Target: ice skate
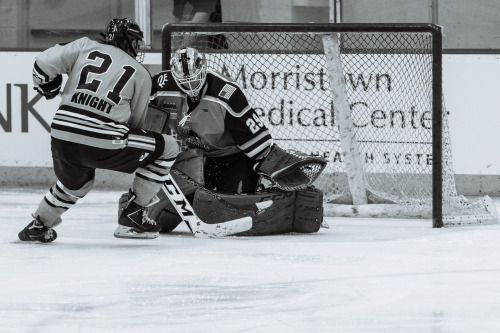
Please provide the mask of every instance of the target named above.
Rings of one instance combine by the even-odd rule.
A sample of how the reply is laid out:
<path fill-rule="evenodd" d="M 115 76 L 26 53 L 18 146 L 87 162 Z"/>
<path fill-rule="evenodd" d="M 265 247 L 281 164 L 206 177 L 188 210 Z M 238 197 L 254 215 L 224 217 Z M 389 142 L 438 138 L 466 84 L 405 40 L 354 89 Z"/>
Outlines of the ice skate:
<path fill-rule="evenodd" d="M 119 225 L 113 235 L 118 238 L 127 238 L 150 239 L 158 238 L 161 226 L 152 219 L 148 217 L 147 207 L 141 206 L 134 202 L 135 196 L 132 192 L 129 192 L 127 206 L 120 211 L 118 222 Z"/>
<path fill-rule="evenodd" d="M 36 241 L 44 243 L 52 242 L 57 238 L 57 234 L 55 230 L 51 228 L 46 227 L 39 219 L 40 218 L 36 218 L 26 226 L 18 235 L 19 239 L 22 241 Z"/>

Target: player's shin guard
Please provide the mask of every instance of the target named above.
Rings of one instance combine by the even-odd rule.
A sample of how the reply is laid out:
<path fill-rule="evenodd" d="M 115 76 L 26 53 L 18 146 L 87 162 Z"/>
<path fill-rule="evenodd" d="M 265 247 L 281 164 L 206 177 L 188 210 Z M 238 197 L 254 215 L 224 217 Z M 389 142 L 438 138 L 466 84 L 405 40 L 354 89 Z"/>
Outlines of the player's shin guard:
<path fill-rule="evenodd" d="M 175 158 L 171 159 L 159 159 L 153 162 L 153 163 L 142 168 L 137 169 L 135 178 L 132 185 L 133 191 L 136 196 L 135 202 L 142 206 L 148 205 L 155 196 L 156 196 L 169 173 L 171 167 L 175 160 Z"/>
<path fill-rule="evenodd" d="M 52 228 L 60 224 L 61 222 L 61 216 L 69 209 L 74 206 L 79 199 L 83 197 L 89 192 L 93 185 L 93 179 L 84 185 L 81 189 L 75 190 L 71 190 L 66 187 L 59 181 L 51 187 L 39 204 L 37 210 L 33 215 L 39 217 L 47 227 Z"/>
<path fill-rule="evenodd" d="M 178 154 L 178 146 L 174 138 L 164 135 L 165 144 L 163 154 L 151 163 L 137 169 L 134 180 L 132 185 L 132 189 L 136 197 L 134 201 L 141 206 L 145 206 L 149 204 L 159 191 L 162 185 L 166 180 L 171 168 L 175 161 Z"/>

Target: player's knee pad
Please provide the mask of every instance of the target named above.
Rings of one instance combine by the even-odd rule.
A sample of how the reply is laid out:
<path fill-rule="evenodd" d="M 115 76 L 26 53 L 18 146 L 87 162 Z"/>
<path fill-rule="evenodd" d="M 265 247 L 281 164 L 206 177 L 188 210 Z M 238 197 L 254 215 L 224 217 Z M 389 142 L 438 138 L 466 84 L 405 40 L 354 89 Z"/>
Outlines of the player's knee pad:
<path fill-rule="evenodd" d="M 164 138 L 165 145 L 163 153 L 160 158 L 169 159 L 174 159 L 178 156 L 179 152 L 179 147 L 177 142 L 175 138 L 171 136 L 166 134 L 162 134 L 163 140 Z"/>
<path fill-rule="evenodd" d="M 165 134 L 161 134 L 164 140 L 164 149 L 162 153 L 159 158 L 148 164 L 142 167 L 137 169 L 136 175 L 144 180 L 154 183 L 160 184 L 164 182 L 170 172 L 171 168 L 175 161 L 179 151 L 178 145 L 175 139 L 171 136 Z"/>
<path fill-rule="evenodd" d="M 60 189 L 65 195 L 72 196 L 79 199 L 79 198 L 83 198 L 86 194 L 88 194 L 93 187 L 95 179 L 91 179 L 91 180 L 84 184 L 81 188 L 77 189 L 69 189 L 63 185 L 58 181 L 56 185 L 60 187 Z"/>

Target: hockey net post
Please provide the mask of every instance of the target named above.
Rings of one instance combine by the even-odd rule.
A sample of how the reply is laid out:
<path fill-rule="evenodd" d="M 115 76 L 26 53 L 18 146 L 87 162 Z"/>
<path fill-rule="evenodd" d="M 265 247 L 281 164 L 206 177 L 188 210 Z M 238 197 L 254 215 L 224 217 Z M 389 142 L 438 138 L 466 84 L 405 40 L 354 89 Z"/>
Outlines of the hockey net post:
<path fill-rule="evenodd" d="M 356 142 L 355 133 L 347 92 L 344 79 L 340 50 L 340 39 L 336 33 L 328 34 L 322 36 L 322 40 L 324 48 L 326 66 L 327 66 L 333 105 L 337 105 L 336 119 L 339 125 L 340 142 L 344 158 L 346 170 L 350 170 L 350 177 L 348 177 L 348 182 L 353 204 L 356 205 L 363 205 L 368 203 L 366 192 L 361 153 Z"/>
<path fill-rule="evenodd" d="M 230 76 L 243 88 L 251 104 L 265 121 L 277 144 L 286 149 L 294 149 L 313 155 L 322 155 L 329 161 L 328 166 L 314 185 L 325 193 L 325 216 L 408 218 L 431 218 L 433 227 L 490 223 L 496 223 L 498 219 L 495 205 L 488 196 L 471 201 L 457 194 L 454 177 L 450 136 L 442 89 L 442 28 L 432 24 L 286 24 L 224 23 L 220 24 L 165 24 L 162 34 L 162 69 L 168 69 L 171 55 L 177 49 L 188 46 L 195 47 L 206 54 L 209 68 Z"/>

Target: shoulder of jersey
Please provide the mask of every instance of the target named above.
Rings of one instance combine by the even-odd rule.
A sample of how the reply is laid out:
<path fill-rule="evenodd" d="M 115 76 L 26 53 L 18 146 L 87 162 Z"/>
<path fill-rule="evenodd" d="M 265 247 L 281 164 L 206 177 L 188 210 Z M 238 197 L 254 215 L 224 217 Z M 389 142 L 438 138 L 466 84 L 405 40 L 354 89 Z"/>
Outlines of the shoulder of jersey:
<path fill-rule="evenodd" d="M 64 46 L 71 43 L 78 43 L 83 45 L 84 44 L 92 40 L 87 37 L 83 36 L 85 37 L 82 37 L 69 41 L 57 43 L 56 45 L 60 46 Z"/>
<path fill-rule="evenodd" d="M 240 116 L 246 113 L 250 108 L 246 97 L 243 91 L 237 83 L 231 78 L 217 72 L 211 71 L 207 71 L 207 81 L 208 87 L 205 96 L 225 106 L 230 113 L 236 116 Z"/>
<path fill-rule="evenodd" d="M 227 76 L 217 72 L 208 69 L 207 74 L 207 79 L 208 88 L 206 92 L 206 95 L 216 98 L 221 99 L 229 100 L 232 94 L 227 94 L 226 91 L 229 92 L 241 91 L 239 85 L 231 78 Z"/>
<path fill-rule="evenodd" d="M 170 70 L 165 70 L 167 71 L 162 71 L 153 76 L 152 80 L 154 88 L 158 91 L 181 91 L 180 89 L 175 82 L 172 75 Z"/>

